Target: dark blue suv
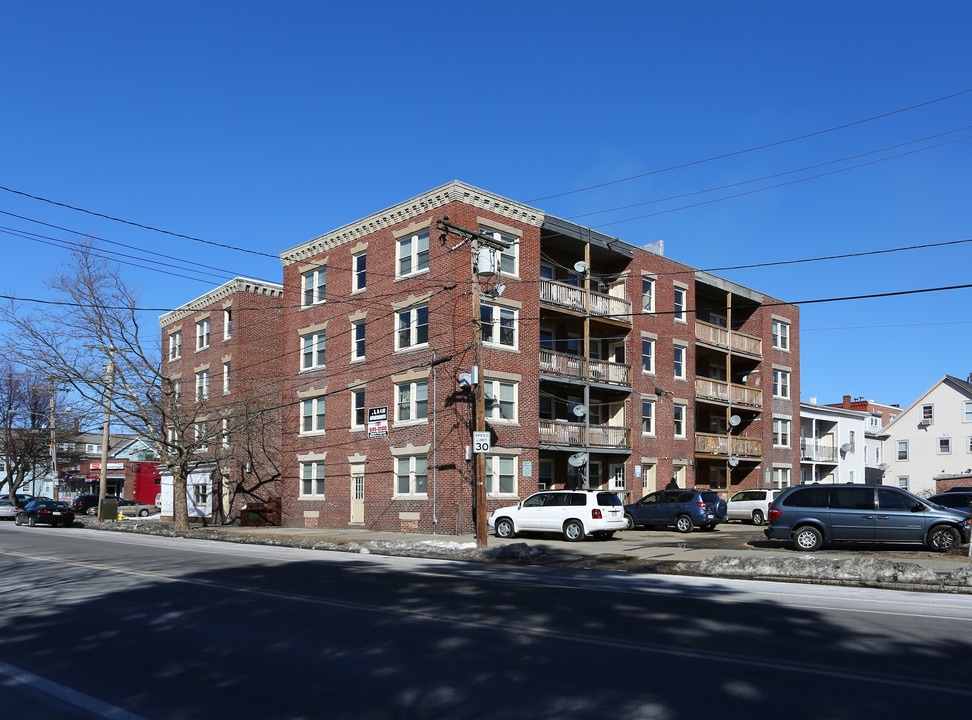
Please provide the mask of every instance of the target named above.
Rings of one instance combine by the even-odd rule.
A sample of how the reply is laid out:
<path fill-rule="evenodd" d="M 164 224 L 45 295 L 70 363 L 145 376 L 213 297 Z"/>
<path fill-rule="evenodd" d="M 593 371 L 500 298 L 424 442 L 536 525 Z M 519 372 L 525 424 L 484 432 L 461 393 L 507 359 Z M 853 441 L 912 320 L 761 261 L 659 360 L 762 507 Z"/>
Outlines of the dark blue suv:
<path fill-rule="evenodd" d="M 658 526 L 674 527 L 679 532 L 687 533 L 698 527 L 704 530 L 712 530 L 718 524 L 727 521 L 727 504 L 716 492 L 690 489 L 671 489 L 650 493 L 637 502 L 624 506 L 627 529 L 631 530 L 639 526 L 651 527 Z"/>

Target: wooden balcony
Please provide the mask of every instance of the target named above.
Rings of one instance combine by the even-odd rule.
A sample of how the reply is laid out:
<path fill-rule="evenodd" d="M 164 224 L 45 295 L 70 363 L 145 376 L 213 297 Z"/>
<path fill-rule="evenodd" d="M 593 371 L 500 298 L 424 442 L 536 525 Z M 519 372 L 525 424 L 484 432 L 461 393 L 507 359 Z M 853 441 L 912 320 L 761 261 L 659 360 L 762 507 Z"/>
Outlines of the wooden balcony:
<path fill-rule="evenodd" d="M 730 436 L 723 434 L 702 433 L 698 432 L 695 435 L 695 450 L 696 454 L 726 456 L 733 455 L 738 457 L 757 458 L 762 457 L 762 439 L 742 436 L 731 436 L 731 453 L 730 450 Z"/>
<path fill-rule="evenodd" d="M 727 328 L 697 320 L 695 324 L 695 334 L 697 341 L 712 346 L 753 357 L 762 358 L 762 338 L 737 331 L 731 331 Z"/>
<path fill-rule="evenodd" d="M 727 404 L 762 408 L 762 389 L 743 385 L 733 384 L 718 380 L 705 378 L 696 378 L 695 383 L 696 399 L 710 400 Z"/>
<path fill-rule="evenodd" d="M 539 354 L 540 373 L 544 375 L 551 375 L 588 382 L 604 383 L 624 387 L 631 387 L 631 368 L 628 364 L 599 360 L 591 360 L 581 356 L 558 352 L 542 348 Z"/>
<path fill-rule="evenodd" d="M 555 306 L 559 308 L 580 313 L 588 313 L 592 316 L 601 317 L 631 325 L 632 321 L 631 312 L 631 303 L 629 299 L 592 291 L 588 292 L 584 288 L 543 278 L 540 282 L 540 302 Z"/>
<path fill-rule="evenodd" d="M 631 432 L 629 428 L 620 426 L 594 425 L 590 426 L 588 435 L 586 425 L 582 423 L 540 419 L 539 424 L 540 443 L 545 445 L 587 447 L 594 448 L 631 448 Z"/>

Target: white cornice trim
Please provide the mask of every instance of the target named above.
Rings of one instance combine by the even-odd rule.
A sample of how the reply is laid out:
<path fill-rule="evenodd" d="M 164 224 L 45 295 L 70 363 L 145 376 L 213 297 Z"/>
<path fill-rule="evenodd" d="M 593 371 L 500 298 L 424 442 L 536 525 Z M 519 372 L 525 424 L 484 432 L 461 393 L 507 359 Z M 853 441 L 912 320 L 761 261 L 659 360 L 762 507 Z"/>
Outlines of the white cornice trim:
<path fill-rule="evenodd" d="M 325 234 L 280 253 L 281 262 L 285 266 L 305 260 L 337 246 L 363 238 L 377 231 L 401 224 L 430 211 L 458 201 L 522 223 L 538 227 L 542 226 L 545 218 L 544 212 L 457 181 L 453 181 L 416 197 Z"/>
<path fill-rule="evenodd" d="M 160 327 L 165 327 L 199 311 L 207 309 L 212 305 L 234 295 L 241 293 L 267 296 L 279 299 L 283 297 L 283 288 L 282 284 L 240 277 L 238 277 L 187 303 L 159 317 Z"/>

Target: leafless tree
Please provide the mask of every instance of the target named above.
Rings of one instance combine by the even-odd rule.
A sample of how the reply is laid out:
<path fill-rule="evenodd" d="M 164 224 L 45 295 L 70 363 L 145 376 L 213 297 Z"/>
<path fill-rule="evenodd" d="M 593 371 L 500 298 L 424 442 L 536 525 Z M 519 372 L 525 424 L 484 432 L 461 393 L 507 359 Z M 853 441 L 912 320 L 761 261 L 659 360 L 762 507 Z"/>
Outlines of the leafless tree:
<path fill-rule="evenodd" d="M 42 377 L 55 377 L 89 406 L 106 407 L 111 424 L 128 429 L 156 446 L 162 464 L 173 477 L 173 519 L 177 529 L 188 529 L 187 479 L 203 460 L 212 463 L 211 447 L 220 445 L 225 432 L 244 433 L 256 422 L 249 414 L 253 408 L 230 410 L 203 402 L 183 402 L 178 382 L 162 373 L 160 332 L 155 321 L 143 327 L 144 312 L 139 309 L 137 293 L 122 280 L 118 266 L 101 256 L 91 243 L 74 252 L 70 262 L 47 282 L 60 302 L 40 307 L 11 302 L 0 315 L 14 330 L 9 339 L 8 353 Z M 230 419 L 225 427 L 221 420 L 224 416 Z"/>
<path fill-rule="evenodd" d="M 43 379 L 35 374 L 8 362 L 0 370 L 0 447 L 6 471 L 0 479 L 0 492 L 5 488 L 9 497 L 13 499 L 16 493 L 23 485 L 28 475 L 44 471 L 50 467 L 52 457 L 49 444 L 49 414 L 48 409 L 50 394 L 46 389 Z"/>

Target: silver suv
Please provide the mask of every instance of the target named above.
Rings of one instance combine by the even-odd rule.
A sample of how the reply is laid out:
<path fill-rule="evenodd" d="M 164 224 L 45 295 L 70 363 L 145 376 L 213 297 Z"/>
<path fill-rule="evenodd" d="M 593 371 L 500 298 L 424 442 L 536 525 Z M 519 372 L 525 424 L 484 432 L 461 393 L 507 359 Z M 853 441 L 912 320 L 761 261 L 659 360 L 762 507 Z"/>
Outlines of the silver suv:
<path fill-rule="evenodd" d="M 561 534 L 566 541 L 579 541 L 589 536 L 610 538 L 617 531 L 625 528 L 623 503 L 617 494 L 604 490 L 559 490 L 555 491 L 542 491 L 531 495 L 516 505 L 497 509 L 488 519 L 488 524 L 499 538 L 511 538 L 520 532 L 555 532 Z"/>
<path fill-rule="evenodd" d="M 789 540 L 796 550 L 813 551 L 830 541 L 898 542 L 923 543 L 931 550 L 942 552 L 969 541 L 972 517 L 969 513 L 941 507 L 899 488 L 857 484 L 813 484 L 794 486 L 782 492 L 770 506 L 769 525 L 764 531 L 766 538 Z"/>

